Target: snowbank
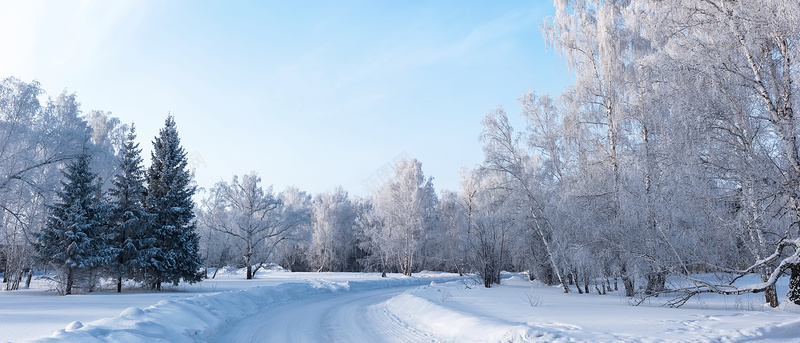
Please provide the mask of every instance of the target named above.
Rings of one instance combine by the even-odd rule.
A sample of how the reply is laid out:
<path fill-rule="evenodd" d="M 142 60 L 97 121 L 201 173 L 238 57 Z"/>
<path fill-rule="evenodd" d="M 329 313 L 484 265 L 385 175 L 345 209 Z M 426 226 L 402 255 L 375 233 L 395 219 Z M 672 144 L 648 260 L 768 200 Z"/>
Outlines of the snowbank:
<path fill-rule="evenodd" d="M 421 276 L 372 280 L 338 282 L 323 280 L 309 280 L 302 282 L 283 283 L 275 286 L 258 287 L 244 290 L 201 295 L 184 299 L 162 301 L 148 308 L 142 309 L 134 307 L 128 308 L 115 317 L 102 319 L 86 324 L 75 322 L 71 323 L 64 329 L 56 331 L 51 337 L 40 339 L 35 342 L 164 342 L 203 342 L 231 324 L 258 312 L 267 307 L 283 304 L 298 299 L 335 293 L 427 284 L 434 282 L 444 282 L 458 279 L 458 276 L 422 275 Z"/>
<path fill-rule="evenodd" d="M 457 310 L 452 301 L 448 302 L 453 296 L 453 292 L 458 293 L 458 283 L 439 285 L 433 283 L 404 293 L 394 297 L 386 302 L 386 309 L 401 321 L 415 328 L 432 334 L 438 338 L 446 341 L 463 342 L 549 342 L 560 341 L 558 334 L 530 326 L 525 323 L 515 322 L 496 317 L 492 317 L 469 311 Z"/>
<path fill-rule="evenodd" d="M 400 320 L 419 330 L 431 333 L 438 338 L 448 341 L 463 342 L 528 342 L 538 338 L 544 341 L 551 342 L 555 340 L 554 336 L 538 330 L 524 324 L 508 322 L 490 318 L 470 315 L 439 305 L 432 301 L 410 293 L 405 293 L 388 300 L 385 307 Z"/>
<path fill-rule="evenodd" d="M 613 292 L 607 295 L 563 293 L 559 287 L 551 287 L 529 281 L 523 275 L 510 275 L 503 283 L 490 289 L 462 282 L 426 285 L 409 290 L 390 299 L 385 304 L 385 309 L 405 325 L 447 342 L 670 342 L 679 341 L 702 342 L 765 341 L 777 342 L 797 341 L 800 336 L 800 322 L 797 318 L 800 308 L 785 301 L 777 310 L 761 304 L 763 295 L 751 294 L 735 297 L 712 294 L 701 295 L 683 308 L 666 308 L 659 306 L 668 299 L 656 298 L 639 306 L 632 306 L 622 292 Z M 786 283 L 784 279 L 779 285 L 779 292 L 785 291 Z"/>

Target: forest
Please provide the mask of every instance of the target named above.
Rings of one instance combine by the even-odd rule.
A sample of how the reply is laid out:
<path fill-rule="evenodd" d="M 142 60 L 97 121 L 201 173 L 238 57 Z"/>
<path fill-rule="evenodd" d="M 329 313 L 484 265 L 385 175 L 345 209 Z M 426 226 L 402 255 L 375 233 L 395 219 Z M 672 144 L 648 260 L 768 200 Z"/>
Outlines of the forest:
<path fill-rule="evenodd" d="M 105 283 L 119 287 L 128 279 L 147 289 L 160 289 L 162 283 L 198 282 L 224 267 L 246 268 L 248 280 L 272 263 L 294 271 L 356 271 L 412 274 L 425 269 L 475 274 L 486 288 L 501 282 L 500 271 L 527 271 L 531 278 L 576 293 L 623 292 L 628 297 L 671 296 L 676 307 L 699 293 L 739 294 L 762 291 L 771 307 L 779 306 L 774 282 L 785 274 L 790 278 L 788 299 L 800 305 L 800 143 L 798 139 L 798 49 L 800 38 L 800 4 L 793 1 L 663 0 L 555 0 L 556 13 L 539 26 L 548 46 L 565 60 L 576 80 L 562 94 L 550 95 L 528 90 L 519 97 L 524 127 L 513 127 L 502 105 L 488 112 L 482 123 L 483 164 L 463 169 L 460 190 L 435 190 L 432 177 L 424 175 L 421 162 L 409 157 L 392 162 L 394 173 L 365 197 L 357 197 L 340 188 L 312 195 L 294 187 L 276 191 L 255 172 L 235 176 L 201 191 L 193 181 L 172 115 L 155 139 L 150 167 L 144 167 L 133 124 L 124 124 L 104 111 L 83 112 L 74 92 L 48 97 L 37 83 L 7 77 L 0 85 L 0 257 L 6 290 L 17 289 L 39 271 L 47 270 L 63 294 L 88 292 Z M 735 278 L 752 272 L 761 276 L 761 284 L 734 287 Z M 714 272 L 719 278 L 699 277 Z"/>

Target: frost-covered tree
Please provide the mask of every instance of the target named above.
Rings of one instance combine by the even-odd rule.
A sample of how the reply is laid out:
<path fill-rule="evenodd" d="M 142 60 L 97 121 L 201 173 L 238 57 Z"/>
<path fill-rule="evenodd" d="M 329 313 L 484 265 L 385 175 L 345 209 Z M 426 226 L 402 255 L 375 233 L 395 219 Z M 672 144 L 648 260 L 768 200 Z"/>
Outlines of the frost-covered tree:
<path fill-rule="evenodd" d="M 791 258 L 779 260 L 767 258 L 776 247 L 792 245 L 779 242 L 778 237 L 798 238 L 796 226 L 799 216 L 796 190 L 800 181 L 798 158 L 797 119 L 794 110 L 797 106 L 798 48 L 800 4 L 790 1 L 735 2 L 712 1 L 678 1 L 667 3 L 656 1 L 635 1 L 641 13 L 649 13 L 642 26 L 651 42 L 662 44 L 662 60 L 669 62 L 683 79 L 672 88 L 680 90 L 680 100 L 670 106 L 673 113 L 704 118 L 709 127 L 711 142 L 702 151 L 703 161 L 708 165 L 721 202 L 727 204 L 722 211 L 728 220 L 734 219 L 739 225 L 724 225 L 732 235 L 748 237 L 743 242 L 759 262 L 750 270 L 762 273 L 763 284 L 742 288 L 746 290 L 766 290 L 767 302 L 776 307 L 777 301 L 772 288 L 779 270 L 791 269 L 789 300 L 800 303 L 800 264 Z M 706 290 L 727 293 L 742 292 L 724 287 L 713 286 Z"/>
<path fill-rule="evenodd" d="M 423 175 L 420 162 L 415 159 L 404 159 L 396 164 L 394 177 L 386 182 L 374 195 L 374 211 L 379 220 L 372 222 L 382 224 L 370 226 L 370 230 L 365 232 L 370 240 L 373 254 L 388 257 L 390 264 L 396 267 L 405 275 L 410 275 L 419 265 L 417 258 L 428 232 L 438 227 L 438 219 L 436 215 L 436 209 L 438 202 L 431 178 L 427 179 Z"/>
<path fill-rule="evenodd" d="M 198 237 L 195 230 L 193 195 L 195 191 L 187 165 L 187 158 L 178 136 L 174 119 L 170 114 L 165 122 L 165 127 L 161 129 L 153 142 L 153 150 L 151 156 L 151 165 L 147 172 L 146 185 L 145 210 L 154 216 L 146 235 L 154 240 L 155 252 L 151 260 L 152 266 L 146 270 L 146 278 L 151 288 L 160 290 L 162 283 L 167 282 L 177 285 L 181 279 L 190 283 L 201 281 L 200 269 L 203 264 L 198 252 Z"/>
<path fill-rule="evenodd" d="M 310 266 L 318 271 L 352 271 L 355 267 L 355 256 L 357 245 L 354 228 L 356 219 L 356 213 L 346 191 L 338 186 L 333 192 L 317 195 L 312 202 L 311 244 L 308 253 L 308 258 Z"/>
<path fill-rule="evenodd" d="M 228 266 L 237 265 L 240 261 L 239 256 L 236 256 L 235 248 L 231 242 L 231 236 L 226 234 L 219 230 L 215 229 L 215 223 L 222 222 L 217 216 L 225 216 L 224 211 L 215 211 L 216 200 L 211 196 L 208 195 L 203 197 L 200 205 L 196 210 L 197 229 L 199 237 L 199 251 L 204 262 L 204 270 L 205 278 L 209 278 L 208 270 L 213 268 L 213 273 L 210 278 L 215 278 L 217 273 L 220 269 Z M 203 188 L 202 192 L 207 191 Z"/>
<path fill-rule="evenodd" d="M 230 183 L 222 181 L 217 183 L 211 190 L 211 194 L 203 223 L 213 229 L 229 236 L 241 257 L 241 261 L 246 269 L 246 279 L 252 279 L 254 273 L 266 263 L 272 246 L 268 244 L 270 240 L 278 240 L 288 235 L 291 228 L 279 226 L 277 219 L 277 210 L 282 204 L 273 193 L 271 186 L 265 190 L 260 186 L 261 178 L 255 173 L 242 175 L 241 182 L 238 176 L 234 176 Z"/>
<path fill-rule="evenodd" d="M 144 199 L 146 190 L 144 186 L 145 175 L 139 144 L 135 142 L 136 138 L 135 128 L 132 124 L 125 140 L 122 146 L 118 160 L 119 173 L 114 176 L 113 185 L 109 192 L 110 197 L 109 222 L 111 244 L 116 255 L 109 266 L 109 271 L 117 284 L 117 292 L 121 292 L 123 279 L 131 279 L 142 280 L 145 271 L 152 267 L 151 262 L 155 252 L 155 238 L 147 236 L 147 229 L 151 223 L 153 216 L 144 210 Z"/>
<path fill-rule="evenodd" d="M 572 100 L 576 102 L 584 123 L 591 123 L 583 139 L 591 139 L 597 148 L 596 152 L 602 155 L 601 161 L 608 172 L 601 174 L 607 178 L 600 184 L 608 184 L 607 197 L 594 197 L 599 201 L 607 205 L 609 214 L 606 227 L 610 235 L 622 238 L 627 236 L 621 197 L 625 173 L 622 152 L 625 139 L 623 129 L 630 115 L 626 105 L 637 88 L 632 87 L 633 72 L 637 70 L 632 63 L 637 56 L 635 48 L 639 42 L 627 19 L 630 2 L 623 1 L 587 0 L 570 1 L 559 0 L 554 2 L 556 15 L 548 18 L 541 29 L 549 45 L 565 58 L 576 77 L 576 82 L 572 87 Z M 626 242 L 614 242 L 623 248 L 618 259 L 627 295 L 632 296 L 634 292 L 633 275 L 624 256 Z"/>
<path fill-rule="evenodd" d="M 261 179 L 257 173 L 253 172 L 240 177 L 234 176 L 231 182 L 219 181 L 210 191 L 198 213 L 198 224 L 203 234 L 202 241 L 204 255 L 208 258 L 208 267 L 234 266 L 246 269 L 246 279 L 252 279 L 258 271 L 271 263 L 276 263 L 299 257 L 304 254 L 295 255 L 306 243 L 311 215 L 311 197 L 295 188 L 289 188 L 276 195 L 271 186 L 265 189 L 260 185 Z M 292 266 L 306 262 L 295 261 Z"/>
<path fill-rule="evenodd" d="M 482 174 L 473 170 L 465 174 L 462 183 L 462 197 L 465 203 L 467 224 L 467 260 L 473 270 L 482 280 L 485 287 L 489 289 L 492 285 L 501 283 L 500 273 L 511 265 L 511 253 L 514 243 L 521 235 L 520 225 L 524 216 L 519 208 L 523 203 L 514 198 L 515 192 L 506 175 L 500 172 L 485 170 Z"/>
<path fill-rule="evenodd" d="M 443 233 L 441 256 L 443 260 L 442 266 L 445 271 L 457 272 L 461 275 L 469 271 L 469 268 L 467 259 L 469 251 L 467 237 L 468 232 L 467 211 L 466 205 L 458 193 L 447 190 L 443 190 L 440 196 L 439 217 Z"/>
<path fill-rule="evenodd" d="M 308 245 L 310 238 L 312 196 L 305 192 L 295 187 L 288 187 L 277 195 L 281 205 L 276 213 L 276 224 L 279 229 L 287 233 L 285 235 L 268 240 L 270 258 L 275 262 L 298 258 L 298 256 L 306 255 L 304 251 Z"/>
<path fill-rule="evenodd" d="M 113 251 L 109 245 L 104 218 L 107 206 L 102 203 L 95 180 L 95 175 L 89 170 L 90 156 L 83 153 L 63 171 L 64 179 L 61 190 L 58 194 L 58 201 L 50 208 L 51 213 L 47 223 L 38 237 L 36 248 L 39 258 L 58 272 L 56 279 L 63 288 L 59 288 L 65 295 L 72 294 L 75 283 L 83 280 L 92 269 L 105 265 L 113 256 Z"/>
<path fill-rule="evenodd" d="M 394 267 L 392 263 L 392 251 L 388 247 L 390 243 L 388 232 L 385 228 L 385 220 L 375 209 L 374 201 L 372 197 L 368 197 L 360 202 L 360 210 L 356 219 L 356 225 L 358 232 L 359 248 L 367 252 L 367 255 L 359 261 L 365 271 L 380 270 L 382 277 L 386 277 L 387 272 L 392 271 Z"/>
<path fill-rule="evenodd" d="M 91 149 L 90 152 L 93 157 L 92 169 L 97 175 L 100 186 L 105 193 L 113 186 L 112 180 L 119 172 L 118 156 L 122 153 L 124 142 L 127 137 L 126 133 L 129 129 L 128 125 L 120 123 L 119 119 L 113 116 L 108 112 L 93 110 L 81 118 L 85 120 L 90 132 Z"/>
<path fill-rule="evenodd" d="M 584 283 L 610 276 L 622 276 L 627 296 L 642 290 L 647 294 L 660 294 L 669 274 L 686 278 L 695 285 L 686 293 L 714 292 L 728 294 L 765 290 L 769 304 L 777 305 L 773 283 L 784 270 L 798 271 L 795 256 L 775 251 L 796 247 L 798 156 L 795 109 L 797 100 L 797 46 L 800 6 L 797 2 L 771 1 L 756 3 L 721 1 L 672 1 L 555 0 L 556 14 L 541 27 L 548 44 L 564 57 L 577 80 L 554 105 L 533 93 L 523 97 L 523 115 L 528 121 L 528 131 L 516 137 L 501 120 L 487 121 L 495 127 L 486 146 L 494 153 L 483 167 L 502 171 L 534 187 L 519 187 L 535 210 L 524 220 L 546 220 L 545 240 L 540 240 L 551 260 L 551 270 L 563 272 L 570 284 Z M 761 272 L 763 283 L 738 288 L 695 280 L 692 275 L 699 270 L 741 270 Z M 791 277 L 790 298 L 795 301 L 800 293 L 800 277 Z M 543 256 L 534 249 L 517 256 Z M 647 282 L 636 288 L 636 278 Z M 759 262 L 747 268 L 746 260 Z"/>
<path fill-rule="evenodd" d="M 554 281 L 560 284 L 564 292 L 568 292 L 567 285 L 562 276 L 562 272 L 556 257 L 557 240 L 554 230 L 553 220 L 548 214 L 541 180 L 536 178 L 537 156 L 531 156 L 522 144 L 522 136 L 515 133 L 503 108 L 499 107 L 487 115 L 483 122 L 484 129 L 480 138 L 485 142 L 484 151 L 485 159 L 483 167 L 486 171 L 503 174 L 510 184 L 506 187 L 512 187 L 521 193 L 526 211 L 527 231 L 535 237 L 539 260 L 545 263 L 538 263 L 546 269 L 541 275 L 555 275 Z M 547 283 L 552 282 L 552 278 L 540 278 Z"/>

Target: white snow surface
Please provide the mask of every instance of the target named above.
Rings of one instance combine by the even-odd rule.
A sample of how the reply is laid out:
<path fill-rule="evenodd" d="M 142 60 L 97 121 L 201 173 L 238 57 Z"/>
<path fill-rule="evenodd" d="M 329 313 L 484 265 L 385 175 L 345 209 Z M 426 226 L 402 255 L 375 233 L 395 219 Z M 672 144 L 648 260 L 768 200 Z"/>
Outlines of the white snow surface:
<path fill-rule="evenodd" d="M 239 273 L 225 274 L 195 285 L 179 286 L 168 292 L 95 293 L 62 297 L 41 288 L 0 293 L 0 341 L 73 342 L 252 342 L 275 341 L 310 342 L 527 342 L 730 342 L 747 341 L 770 342 L 800 341 L 800 308 L 785 301 L 776 309 L 763 305 L 763 294 L 739 296 L 704 295 L 691 299 L 682 309 L 660 307 L 667 298 L 650 298 L 639 306 L 631 306 L 628 299 L 616 291 L 606 295 L 562 293 L 560 287 L 550 287 L 529 281 L 524 274 L 507 274 L 501 285 L 486 289 L 469 278 L 460 278 L 453 274 L 423 273 L 410 278 L 392 274 L 386 279 L 371 273 L 296 273 L 271 271 L 260 274 L 257 280 L 244 280 Z M 786 278 L 779 283 L 779 294 L 786 293 Z"/>
<path fill-rule="evenodd" d="M 774 309 L 763 303 L 763 293 L 740 296 L 705 295 L 696 297 L 681 308 L 661 307 L 669 298 L 649 298 L 638 306 L 630 305 L 633 301 L 617 292 L 601 295 L 594 292 L 589 294 L 563 294 L 560 287 L 549 287 L 530 281 L 523 275 L 513 275 L 491 289 L 454 282 L 424 286 L 394 297 L 385 303 L 388 309 L 407 325 L 422 331 L 433 333 L 437 339 L 447 342 L 742 342 L 775 342 L 800 341 L 800 307 L 790 304 L 785 298 L 780 308 Z M 786 279 L 779 286 L 779 292 L 786 293 Z M 754 276 L 750 281 L 758 281 Z"/>

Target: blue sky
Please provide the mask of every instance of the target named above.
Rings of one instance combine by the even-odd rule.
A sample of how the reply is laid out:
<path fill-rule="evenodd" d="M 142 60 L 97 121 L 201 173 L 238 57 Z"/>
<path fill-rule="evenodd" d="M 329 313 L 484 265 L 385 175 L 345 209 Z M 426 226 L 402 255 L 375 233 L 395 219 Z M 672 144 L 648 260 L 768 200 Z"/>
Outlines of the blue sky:
<path fill-rule="evenodd" d="M 427 176 L 433 176 L 436 189 L 458 190 L 461 167 L 472 167 L 483 161 L 479 137 L 482 117 L 500 104 L 516 119 L 520 109 L 516 101 L 527 89 L 556 94 L 572 81 L 564 63 L 551 51 L 547 51 L 538 26 L 554 9 L 549 1 L 470 2 L 466 1 L 408 2 L 172 1 L 0 1 L 0 75 L 39 81 L 51 96 L 66 90 L 77 93 L 85 112 L 95 109 L 109 111 L 124 122 L 136 121 L 140 142 L 149 157 L 150 142 L 169 112 L 174 113 L 185 149 L 194 159 L 199 186 L 205 187 L 236 174 L 258 171 L 265 185 L 274 184 L 277 191 L 291 185 L 315 194 L 341 185 L 353 195 L 369 195 L 368 182 L 378 176 L 382 168 L 400 155 L 419 159 Z"/>

